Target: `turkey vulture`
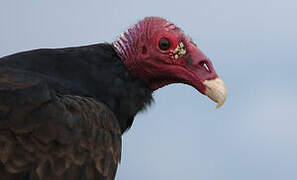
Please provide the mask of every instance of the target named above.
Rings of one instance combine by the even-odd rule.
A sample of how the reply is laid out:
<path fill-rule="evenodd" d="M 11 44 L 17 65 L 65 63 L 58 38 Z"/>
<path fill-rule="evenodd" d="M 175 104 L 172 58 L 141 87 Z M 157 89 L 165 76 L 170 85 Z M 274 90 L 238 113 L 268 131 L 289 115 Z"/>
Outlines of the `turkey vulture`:
<path fill-rule="evenodd" d="M 214 69 L 210 60 L 198 49 L 196 44 L 178 27 L 162 18 L 154 17 L 147 17 L 128 29 L 111 44 L 104 43 L 85 46 L 56 49 L 41 49 L 18 53 L 0 59 L 0 179 L 39 179 L 43 180 L 52 179 L 58 180 L 62 179 L 79 180 L 88 179 L 109 180 L 114 179 L 118 164 L 121 158 L 121 135 L 131 127 L 135 115 L 149 105 L 152 101 L 152 92 L 166 85 L 173 83 L 184 83 L 190 85 L 213 100 L 218 103 L 218 107 L 224 103 L 226 95 L 226 89 L 222 80 L 220 80 Z"/>

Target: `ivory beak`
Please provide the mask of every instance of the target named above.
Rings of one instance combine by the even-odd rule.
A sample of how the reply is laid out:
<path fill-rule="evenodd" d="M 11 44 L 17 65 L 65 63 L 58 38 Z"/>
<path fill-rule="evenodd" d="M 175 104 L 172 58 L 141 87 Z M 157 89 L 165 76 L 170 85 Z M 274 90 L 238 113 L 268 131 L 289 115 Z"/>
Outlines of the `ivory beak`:
<path fill-rule="evenodd" d="M 203 83 L 206 87 L 205 94 L 207 96 L 211 99 L 217 103 L 216 109 L 217 109 L 223 105 L 226 99 L 226 95 L 227 93 L 226 91 L 226 87 L 223 81 L 219 78 L 214 78 L 216 79 L 207 80 L 203 81 Z"/>

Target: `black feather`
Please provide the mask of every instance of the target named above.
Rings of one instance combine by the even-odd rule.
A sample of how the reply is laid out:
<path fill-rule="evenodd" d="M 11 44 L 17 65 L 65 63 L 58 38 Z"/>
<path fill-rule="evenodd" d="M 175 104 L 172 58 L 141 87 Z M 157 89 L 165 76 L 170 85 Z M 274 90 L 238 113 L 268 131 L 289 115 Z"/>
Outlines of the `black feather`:
<path fill-rule="evenodd" d="M 106 104 L 115 114 L 120 122 L 120 126 L 123 132 L 132 125 L 134 116 L 152 102 L 152 92 L 142 81 L 132 77 L 117 55 L 112 46 L 108 44 L 97 44 L 88 46 L 59 49 L 42 49 L 25 52 L 20 53 L 5 57 L 0 59 L 0 69 L 11 68 L 19 70 L 26 71 L 31 75 L 35 77 L 37 76 L 45 80 L 49 88 L 63 94 L 68 94 L 91 97 Z"/>
<path fill-rule="evenodd" d="M 152 102 L 152 91 L 140 80 L 131 76 L 110 44 L 98 44 L 89 46 L 60 49 L 40 49 L 11 55 L 0 59 L 0 173 L 0 177 L 7 179 L 72 179 L 94 179 L 105 180 L 114 179 L 116 171 L 121 155 L 121 134 L 131 126 L 135 115 Z"/>

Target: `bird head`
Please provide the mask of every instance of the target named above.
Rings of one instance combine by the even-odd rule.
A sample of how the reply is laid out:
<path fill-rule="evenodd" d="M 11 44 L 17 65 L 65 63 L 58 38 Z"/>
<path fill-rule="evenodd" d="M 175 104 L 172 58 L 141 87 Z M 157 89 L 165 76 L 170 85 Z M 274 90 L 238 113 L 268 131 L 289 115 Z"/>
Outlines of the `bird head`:
<path fill-rule="evenodd" d="M 147 17 L 136 24 L 123 33 L 113 44 L 114 48 L 124 64 L 129 70 L 133 76 L 143 80 L 152 91 L 167 85 L 174 83 L 182 83 L 190 85 L 213 100 L 218 103 L 217 108 L 221 106 L 224 102 L 226 97 L 226 87 L 215 71 L 211 61 L 206 57 L 192 40 L 179 28 L 172 23 L 164 19 L 156 17 Z"/>

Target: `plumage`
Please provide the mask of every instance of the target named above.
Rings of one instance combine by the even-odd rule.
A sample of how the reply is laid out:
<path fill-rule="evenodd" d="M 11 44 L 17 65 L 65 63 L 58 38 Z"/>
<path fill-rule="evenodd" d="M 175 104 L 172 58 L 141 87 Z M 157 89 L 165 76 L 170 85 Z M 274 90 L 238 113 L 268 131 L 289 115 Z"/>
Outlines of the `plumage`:
<path fill-rule="evenodd" d="M 174 25 L 161 18 L 149 17 L 141 21 L 129 29 L 112 44 L 99 44 L 77 47 L 54 49 L 41 49 L 24 52 L 0 58 L 0 178 L 15 180 L 21 179 L 60 180 L 64 179 L 79 180 L 113 180 L 121 157 L 121 135 L 131 127 L 136 114 L 143 110 L 151 104 L 153 91 L 170 83 L 182 83 L 189 84 L 221 105 L 225 102 L 226 91 L 223 83 L 218 77 L 210 61 L 184 33 Z M 160 48 L 159 43 L 160 39 L 168 44 Z"/>
<path fill-rule="evenodd" d="M 120 159 L 121 149 L 121 135 L 132 123 L 135 114 L 151 101 L 151 91 L 141 82 L 132 78 L 116 55 L 114 50 L 106 43 L 82 47 L 61 49 L 44 49 L 20 53 L 0 59 L 0 129 L 0 148 L 2 173 L 5 165 L 7 177 L 9 172 L 14 177 L 21 173 L 25 177 L 38 177 L 42 179 L 58 178 L 63 179 L 79 179 L 83 176 L 87 179 L 113 179 Z M 122 117 L 120 121 L 115 117 Z M 97 58 L 101 58 L 99 64 Z M 98 83 L 101 86 L 93 86 Z"/>

